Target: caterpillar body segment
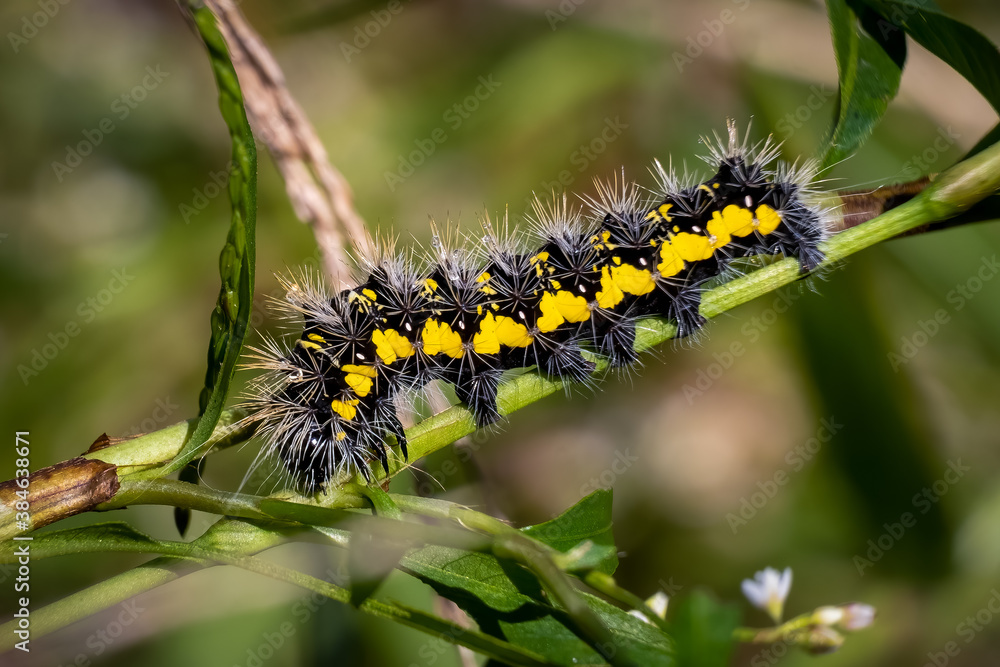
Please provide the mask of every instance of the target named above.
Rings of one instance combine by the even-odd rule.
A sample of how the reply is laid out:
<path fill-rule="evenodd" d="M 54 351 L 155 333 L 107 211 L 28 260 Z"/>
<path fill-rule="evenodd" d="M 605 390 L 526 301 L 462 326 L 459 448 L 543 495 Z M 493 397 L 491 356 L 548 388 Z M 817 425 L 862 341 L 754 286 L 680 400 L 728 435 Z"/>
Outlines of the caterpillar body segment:
<path fill-rule="evenodd" d="M 526 225 L 531 234 L 497 236 L 488 217 L 483 222 L 484 235 L 474 243 L 443 242 L 436 230 L 430 257 L 421 263 L 387 245 L 377 256 L 361 261 L 365 276 L 352 288 L 330 295 L 311 279 L 287 280 L 286 311 L 303 319 L 302 334 L 288 350 L 273 342 L 258 350 L 252 366 L 268 370 L 252 387 L 249 403 L 265 444 L 262 458 L 275 457 L 299 487 L 314 492 L 342 470 L 358 471 L 370 479 L 372 460 L 389 469 L 385 438 L 392 435 L 406 457 L 406 438 L 395 408 L 403 397 L 437 379 L 452 384 L 481 427 L 501 418 L 496 395 L 507 370 L 534 367 L 545 374 L 575 382 L 590 382 L 595 366 L 587 352 L 606 358 L 612 367 L 626 367 L 638 361 L 634 348 L 636 324 L 649 316 L 675 320 L 678 338 L 692 334 L 705 324 L 698 310 L 706 283 L 724 274 L 735 259 L 778 254 L 798 258 L 804 274 L 824 260 L 819 245 L 827 237 L 826 212 L 817 205 L 810 186 L 816 171 L 811 167 L 774 166 L 778 150 L 770 141 L 750 147 L 730 123 L 727 141 L 718 140 L 707 159 L 716 169 L 708 180 L 696 182 L 655 165 L 660 188 L 646 192 L 620 174 L 575 208 L 566 196 L 535 204 Z"/>

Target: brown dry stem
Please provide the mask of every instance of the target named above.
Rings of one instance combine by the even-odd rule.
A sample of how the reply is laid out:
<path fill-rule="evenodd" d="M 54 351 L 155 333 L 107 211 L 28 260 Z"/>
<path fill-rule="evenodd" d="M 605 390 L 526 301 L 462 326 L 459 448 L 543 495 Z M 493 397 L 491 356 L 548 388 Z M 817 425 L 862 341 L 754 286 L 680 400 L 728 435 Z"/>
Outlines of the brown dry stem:
<path fill-rule="evenodd" d="M 218 19 L 219 28 L 225 40 L 243 92 L 248 119 L 256 136 L 266 145 L 285 181 L 287 193 L 297 216 L 311 225 L 322 255 L 325 270 L 335 288 L 340 289 L 349 277 L 345 243 L 345 231 L 348 241 L 362 254 L 369 254 L 373 246 L 364 221 L 354 206 L 353 193 L 345 178 L 330 162 L 325 149 L 305 114 L 288 89 L 281 68 L 259 35 L 249 24 L 232 0 L 204 0 Z"/>

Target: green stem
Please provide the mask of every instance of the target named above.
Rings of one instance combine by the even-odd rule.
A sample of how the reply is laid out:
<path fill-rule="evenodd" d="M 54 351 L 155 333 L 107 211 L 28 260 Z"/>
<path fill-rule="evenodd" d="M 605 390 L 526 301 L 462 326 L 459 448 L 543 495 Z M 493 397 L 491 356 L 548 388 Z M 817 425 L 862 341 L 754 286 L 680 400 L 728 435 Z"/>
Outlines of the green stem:
<path fill-rule="evenodd" d="M 737 641 L 748 643 L 773 643 L 780 642 L 798 635 L 803 631 L 814 625 L 813 614 L 809 613 L 798 616 L 778 626 L 767 628 L 758 628 L 738 627 L 733 632 L 733 638 Z"/>
<path fill-rule="evenodd" d="M 117 466 L 120 477 L 137 475 L 142 472 L 155 471 L 154 477 L 162 477 L 164 473 L 157 469 L 173 459 L 189 439 L 197 424 L 198 419 L 192 419 L 105 447 L 87 452 L 83 457 L 103 461 Z M 244 420 L 248 413 L 240 408 L 223 411 L 209 441 L 213 453 L 245 441 L 253 436 L 254 426 Z"/>

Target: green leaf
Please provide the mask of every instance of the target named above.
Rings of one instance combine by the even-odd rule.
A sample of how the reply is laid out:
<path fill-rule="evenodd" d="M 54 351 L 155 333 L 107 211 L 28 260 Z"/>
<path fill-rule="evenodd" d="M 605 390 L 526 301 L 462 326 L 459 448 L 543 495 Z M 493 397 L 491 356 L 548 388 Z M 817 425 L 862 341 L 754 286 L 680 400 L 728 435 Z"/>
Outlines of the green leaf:
<path fill-rule="evenodd" d="M 400 561 L 403 568 L 432 586 L 441 594 L 461 604 L 457 596 L 468 601 L 469 596 L 495 610 L 503 612 L 512 612 L 527 604 L 532 604 L 543 598 L 540 585 L 533 575 L 517 564 L 499 560 L 492 555 L 439 546 L 428 546 L 406 556 Z"/>
<path fill-rule="evenodd" d="M 444 546 L 429 546 L 412 553 L 402 560 L 402 564 L 415 575 L 434 585 L 463 591 L 495 610 L 506 612 L 514 611 L 524 604 L 534 603 L 543 599 L 537 579 L 526 570 L 515 563 L 499 560 L 491 554 L 469 552 Z M 582 550 L 583 559 L 573 564 L 579 569 L 595 569 L 608 574 L 613 573 L 617 564 L 617 553 L 613 540 L 611 515 L 612 491 L 599 490 L 586 497 L 558 517 L 547 522 L 522 529 L 526 535 L 560 551 L 567 552 L 587 541 L 591 543 L 589 548 Z"/>
<path fill-rule="evenodd" d="M 140 532 L 123 522 L 110 522 L 76 528 L 38 533 L 31 542 L 18 542 L 11 540 L 0 543 L 0 562 L 16 562 L 16 548 L 29 544 L 32 558 L 36 559 L 93 552 L 123 552 L 163 554 L 184 557 L 197 557 L 188 543 L 156 540 Z"/>
<path fill-rule="evenodd" d="M 692 594 L 671 602 L 671 634 L 676 644 L 676 652 L 678 663 L 687 667 L 728 667 L 734 647 L 733 632 L 740 624 L 740 612 L 734 605 L 718 603 L 710 594 L 696 589 Z"/>
<path fill-rule="evenodd" d="M 231 137 L 233 166 L 228 187 L 232 208 L 232 215 L 228 236 L 220 254 L 219 268 L 222 284 L 217 304 L 211 316 L 211 334 L 205 384 L 199 397 L 200 415 L 194 431 L 182 450 L 164 470 L 164 474 L 179 470 L 199 455 L 212 433 L 223 409 L 249 324 L 254 290 L 256 191 L 257 166 L 254 139 L 245 114 L 241 89 L 223 39 L 216 25 L 214 16 L 208 8 L 190 6 L 196 26 L 206 45 L 219 91 L 219 106 Z"/>
<path fill-rule="evenodd" d="M 513 644 L 528 649 L 562 665 L 604 664 L 608 661 L 621 661 L 622 656 L 628 654 L 623 664 L 656 665 L 687 664 L 675 663 L 673 658 L 674 648 L 671 639 L 659 629 L 592 595 L 582 594 L 585 601 L 610 629 L 613 638 L 611 644 L 600 647 L 600 654 L 585 643 L 566 626 L 566 619 L 559 613 L 520 620 L 513 617 L 500 618 L 499 624 L 504 636 Z"/>
<path fill-rule="evenodd" d="M 515 621 L 499 620 L 499 626 L 504 637 L 514 645 L 535 652 L 560 665 L 603 665 L 607 662 L 592 648 L 585 643 L 551 614 L 525 620 Z"/>
<path fill-rule="evenodd" d="M 1000 52 L 992 42 L 975 29 L 948 16 L 931 0 L 857 0 L 880 14 L 879 29 L 883 34 L 902 29 L 916 41 L 954 69 L 973 85 L 996 110 L 1000 113 Z"/>
<path fill-rule="evenodd" d="M 395 602 L 389 603 L 380 603 L 369 599 L 362 608 L 366 612 L 399 622 L 439 638 L 468 648 L 489 658 L 500 661 L 504 664 L 538 667 L 557 664 L 548 660 L 541 655 L 484 633 L 469 629 L 460 628 L 433 615 Z"/>
<path fill-rule="evenodd" d="M 606 574 L 613 574 L 618 564 L 617 549 L 614 542 L 612 527 L 612 491 L 600 489 L 590 494 L 559 516 L 549 521 L 522 529 L 523 533 L 561 552 L 569 552 L 586 541 L 592 543 L 580 549 L 581 557 L 572 564 L 571 570 L 595 569 Z"/>
<path fill-rule="evenodd" d="M 825 168 L 837 163 L 857 150 L 869 137 L 887 109 L 888 104 L 898 92 L 905 55 L 905 43 L 862 31 L 858 16 L 848 5 L 847 0 L 827 0 L 828 10 L 839 78 L 839 90 L 837 115 L 821 164 Z M 865 26 L 871 25 L 870 15 L 863 14 Z"/>

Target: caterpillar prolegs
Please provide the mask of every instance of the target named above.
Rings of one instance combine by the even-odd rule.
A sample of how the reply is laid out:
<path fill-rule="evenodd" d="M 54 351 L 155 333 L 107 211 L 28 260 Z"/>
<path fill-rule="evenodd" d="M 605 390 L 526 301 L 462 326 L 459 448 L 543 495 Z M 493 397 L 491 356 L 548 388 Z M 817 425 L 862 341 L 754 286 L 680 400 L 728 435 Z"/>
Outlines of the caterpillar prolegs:
<path fill-rule="evenodd" d="M 769 140 L 750 146 L 730 122 L 726 140 L 716 139 L 705 159 L 717 172 L 702 183 L 655 163 L 656 189 L 646 191 L 622 178 L 599 186 L 578 208 L 564 195 L 545 205 L 537 200 L 526 233 L 498 235 L 486 219 L 482 239 L 450 245 L 436 233 L 429 257 L 417 262 L 412 254 L 384 246 L 377 257 L 361 258 L 364 278 L 353 288 L 330 294 L 313 278 L 286 279 L 285 310 L 303 321 L 303 332 L 291 347 L 269 340 L 250 365 L 268 370 L 253 387 L 249 405 L 265 444 L 262 457 L 276 457 L 302 490 L 317 491 L 340 470 L 358 470 L 368 479 L 373 460 L 387 468 L 386 435 L 393 435 L 406 457 L 406 438 L 396 411 L 396 399 L 437 379 L 451 383 L 480 426 L 499 420 L 496 397 L 506 370 L 530 367 L 557 378 L 586 383 L 595 367 L 583 351 L 601 355 L 615 368 L 633 364 L 636 326 L 643 318 L 658 316 L 676 321 L 679 337 L 690 335 L 705 324 L 698 307 L 707 282 L 724 274 L 734 259 L 779 254 L 798 258 L 804 275 L 824 258 L 818 246 L 827 235 L 826 215 L 810 188 L 816 169 L 777 162 L 778 148 Z"/>

